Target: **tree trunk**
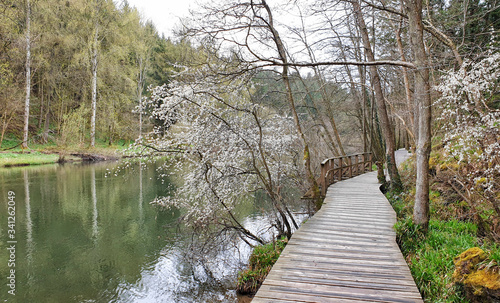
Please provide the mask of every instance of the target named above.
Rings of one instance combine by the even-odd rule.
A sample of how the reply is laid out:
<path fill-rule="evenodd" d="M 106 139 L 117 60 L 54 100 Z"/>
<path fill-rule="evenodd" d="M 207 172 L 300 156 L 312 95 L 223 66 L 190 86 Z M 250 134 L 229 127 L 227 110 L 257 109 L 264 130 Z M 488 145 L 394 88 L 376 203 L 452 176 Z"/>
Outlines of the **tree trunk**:
<path fill-rule="evenodd" d="M 400 176 L 395 161 L 395 140 L 394 135 L 389 118 L 385 102 L 379 74 L 376 66 L 372 65 L 370 67 L 370 73 L 375 95 L 375 100 L 377 103 L 377 108 L 383 135 L 386 143 L 386 149 L 387 165 L 390 178 L 390 186 L 391 190 L 400 190 L 402 187 Z M 351 1 L 354 10 L 355 16 L 359 28 L 368 62 L 374 62 L 375 58 L 372 50 L 367 28 L 361 11 L 361 7 L 358 0 Z"/>
<path fill-rule="evenodd" d="M 138 79 L 137 94 L 139 106 L 139 139 L 142 139 L 142 128 L 143 124 L 142 109 L 142 94 L 144 87 L 145 79 L 146 65 L 142 57 L 138 57 L 138 64 L 139 70 Z"/>
<path fill-rule="evenodd" d="M 44 104 L 44 97 L 43 84 L 43 80 L 40 80 L 39 90 L 38 92 L 40 100 L 40 111 L 38 125 L 38 129 L 41 130 L 43 122 Z"/>
<path fill-rule="evenodd" d="M 97 91 L 97 80 L 98 58 L 98 42 L 99 26 L 98 21 L 96 15 L 95 25 L 95 29 L 92 50 L 92 59 L 91 57 L 92 65 L 92 94 L 91 117 L 91 127 L 90 134 L 91 144 L 90 142 L 91 147 L 95 147 L 95 140 L 96 118 Z M 95 13 L 97 16 L 98 10 L 96 6 Z"/>
<path fill-rule="evenodd" d="M 27 5 L 26 20 L 26 97 L 25 101 L 24 122 L 23 138 L 22 149 L 27 149 L 28 147 L 29 118 L 30 103 L 31 83 L 31 41 L 30 37 L 31 33 L 30 34 L 31 27 L 30 29 L 31 17 L 31 7 L 30 0 L 25 1 Z"/>
<path fill-rule="evenodd" d="M 414 53 L 416 70 L 415 75 L 415 92 L 414 96 L 419 109 L 419 121 L 417 147 L 417 171 L 416 190 L 414 212 L 414 222 L 425 230 L 428 228 L 430 214 L 429 207 L 429 160 L 431 148 L 431 103 L 429 79 L 429 65 L 424 43 L 422 17 L 422 0 L 404 0 L 409 19 L 410 44 Z"/>

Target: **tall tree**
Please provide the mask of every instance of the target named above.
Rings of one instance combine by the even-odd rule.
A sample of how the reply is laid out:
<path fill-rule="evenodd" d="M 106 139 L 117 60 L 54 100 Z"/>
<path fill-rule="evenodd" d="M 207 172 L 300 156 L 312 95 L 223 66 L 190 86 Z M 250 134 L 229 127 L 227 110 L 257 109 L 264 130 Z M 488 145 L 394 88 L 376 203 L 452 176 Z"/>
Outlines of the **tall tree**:
<path fill-rule="evenodd" d="M 24 115 L 24 120 L 23 139 L 22 148 L 27 150 L 28 146 L 29 122 L 30 108 L 31 83 L 31 5 L 30 0 L 26 0 L 26 53 L 26 93 Z"/>
<path fill-rule="evenodd" d="M 414 210 L 414 222 L 419 225 L 425 230 L 427 230 L 430 216 L 429 205 L 429 160 L 431 148 L 431 109 L 432 105 L 430 93 L 429 76 L 429 65 L 428 56 L 426 52 L 424 41 L 422 17 L 422 0 L 404 0 L 409 19 L 409 25 L 410 43 L 414 56 L 414 60 L 416 68 L 414 79 L 415 83 L 415 90 L 414 97 L 419 108 L 418 132 L 417 147 L 417 173 L 416 190 Z"/>
<path fill-rule="evenodd" d="M 96 119 L 97 101 L 97 79 L 98 63 L 98 59 L 99 51 L 98 53 L 99 39 L 99 0 L 94 0 L 94 33 L 93 38 L 91 58 L 92 78 L 92 89 L 91 112 L 91 117 L 90 141 L 91 148 L 95 146 Z"/>
<path fill-rule="evenodd" d="M 394 134 L 386 107 L 385 99 L 379 74 L 376 66 L 372 65 L 370 68 L 370 75 L 375 94 L 375 100 L 377 103 L 377 109 L 381 124 L 382 131 L 386 145 L 386 158 L 390 179 L 390 187 L 394 190 L 401 190 L 402 186 L 401 179 L 395 161 L 395 153 L 396 147 Z M 351 2 L 364 46 L 365 54 L 369 62 L 375 62 L 375 58 L 371 44 L 368 31 L 361 8 L 360 3 L 356 0 L 351 1 Z"/>

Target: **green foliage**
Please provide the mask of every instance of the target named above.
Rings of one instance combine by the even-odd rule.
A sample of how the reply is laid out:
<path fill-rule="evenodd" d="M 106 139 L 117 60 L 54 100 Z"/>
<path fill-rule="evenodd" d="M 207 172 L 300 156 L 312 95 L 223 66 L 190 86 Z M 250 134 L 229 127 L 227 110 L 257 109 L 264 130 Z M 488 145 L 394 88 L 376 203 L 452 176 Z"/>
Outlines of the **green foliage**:
<path fill-rule="evenodd" d="M 81 106 L 80 108 L 64 116 L 64 121 L 62 126 L 61 133 L 60 143 L 68 145 L 80 145 L 84 143 L 88 128 L 87 123 L 90 110 L 84 106 Z"/>
<path fill-rule="evenodd" d="M 90 108 L 92 84 L 91 59 L 95 22 L 99 22 L 97 84 L 98 88 L 96 129 L 98 138 L 105 138 L 109 143 L 119 139 L 132 139 L 137 137 L 139 116 L 134 110 L 139 101 L 139 91 L 145 96 L 147 85 L 160 85 L 169 81 L 176 64 L 184 64 L 197 52 L 189 43 L 181 42 L 175 43 L 160 37 L 152 24 L 143 20 L 138 10 L 124 2 L 120 4 L 109 0 L 89 1 L 74 1 L 48 0 L 35 2 L 32 9 L 32 66 L 33 72 L 30 106 L 30 144 L 36 144 L 39 138 L 47 139 L 49 133 L 58 143 L 73 144 L 88 141 L 90 115 L 85 112 L 85 121 L 78 115 L 82 108 Z M 23 5 L 11 0 L 0 0 L 0 7 L 0 89 L 0 144 L 4 136 L 21 136 L 23 123 L 25 87 L 25 38 L 24 31 L 25 15 Z M 138 77 L 142 70 L 144 76 L 141 84 Z M 68 121 L 75 118 L 79 121 Z"/>
<path fill-rule="evenodd" d="M 238 277 L 238 282 L 237 291 L 242 294 L 252 294 L 256 292 L 275 263 L 278 259 L 282 251 L 288 242 L 285 236 L 278 241 L 255 247 L 250 257 L 248 269 L 240 273 Z"/>
<path fill-rule="evenodd" d="M 408 196 L 412 193 L 408 192 L 395 193 L 392 191 L 386 192 L 386 196 L 390 202 L 395 211 L 397 215 L 398 219 L 403 219 L 407 217 L 411 217 L 412 212 L 413 204 L 408 202 Z"/>
<path fill-rule="evenodd" d="M 430 5 L 434 7 L 432 11 L 432 19 L 439 23 L 441 27 L 447 29 L 447 34 L 451 33 L 460 38 L 460 52 L 472 56 L 481 54 L 489 47 L 498 47 L 499 40 L 493 38 L 500 28 L 500 12 L 495 1 L 480 1 L 476 0 L 467 2 L 456 0 L 447 1 L 433 0 Z"/>

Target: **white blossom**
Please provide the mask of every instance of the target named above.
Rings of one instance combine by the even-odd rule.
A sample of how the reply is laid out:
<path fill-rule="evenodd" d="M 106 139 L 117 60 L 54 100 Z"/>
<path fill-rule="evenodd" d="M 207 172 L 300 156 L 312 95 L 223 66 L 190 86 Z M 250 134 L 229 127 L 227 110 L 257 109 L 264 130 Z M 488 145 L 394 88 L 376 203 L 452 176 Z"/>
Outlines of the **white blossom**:
<path fill-rule="evenodd" d="M 152 95 L 147 104 L 152 110 L 151 117 L 162 122 L 169 130 L 163 134 L 159 127 L 145 138 L 144 145 L 149 147 L 149 152 L 156 151 L 175 155 L 175 163 L 168 162 L 169 169 L 173 169 L 174 173 L 182 177 L 183 182 L 172 196 L 158 198 L 153 202 L 166 207 L 177 207 L 185 210 L 184 220 L 191 226 L 204 228 L 214 224 L 221 224 L 226 226 L 228 222 L 242 232 L 238 223 L 233 216 L 235 207 L 248 194 L 262 189 L 269 198 L 274 210 L 275 225 L 289 231 L 283 226 L 293 221 L 286 209 L 286 205 L 280 193 L 281 188 L 286 187 L 290 174 L 297 169 L 295 162 L 298 139 L 295 133 L 293 120 L 289 117 L 280 115 L 265 107 L 250 102 L 251 90 L 247 78 L 216 79 L 202 69 L 191 76 L 196 79 L 188 82 L 174 81 L 168 85 L 159 86 L 151 90 Z"/>
<path fill-rule="evenodd" d="M 468 177 L 474 184 L 495 199 L 494 195 L 499 191 L 500 161 L 500 111 L 489 106 L 493 98 L 498 98 L 498 86 L 500 78 L 500 53 L 496 53 L 476 63 L 466 60 L 458 71 L 451 71 L 446 74 L 441 84 L 435 88 L 443 94 L 437 103 L 444 109 L 440 118 L 444 123 L 445 136 L 444 141 L 445 149 L 449 156 L 471 167 L 468 171 Z"/>

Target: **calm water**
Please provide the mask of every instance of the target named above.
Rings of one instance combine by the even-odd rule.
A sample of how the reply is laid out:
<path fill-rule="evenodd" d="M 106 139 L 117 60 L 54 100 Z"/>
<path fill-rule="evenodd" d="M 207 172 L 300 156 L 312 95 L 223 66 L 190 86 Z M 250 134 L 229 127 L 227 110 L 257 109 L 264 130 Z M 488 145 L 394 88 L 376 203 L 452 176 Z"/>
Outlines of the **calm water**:
<path fill-rule="evenodd" d="M 168 195 L 169 180 L 158 180 L 154 164 L 143 170 L 136 166 L 121 172 L 118 176 L 105 176 L 108 169 L 113 170 L 117 163 L 101 163 L 89 165 L 73 164 L 4 169 L 0 170 L 0 271 L 0 302 L 216 302 L 237 302 L 233 283 L 236 272 L 248 256 L 249 249 L 239 243 L 231 247 L 219 247 L 220 251 L 212 256 L 211 262 L 190 260 L 187 252 L 190 235 L 178 222 L 180 210 L 163 210 L 148 203 L 157 196 Z M 254 228 L 262 224 L 263 219 L 255 214 L 258 207 L 251 201 L 242 207 L 246 225 Z M 15 202 L 15 239 L 10 239 L 8 215 L 9 191 Z M 9 270 L 15 268 L 15 297 L 9 294 Z M 15 245 L 15 260 L 11 259 L 9 249 Z M 212 275 L 207 274 L 206 268 L 212 270 Z"/>

